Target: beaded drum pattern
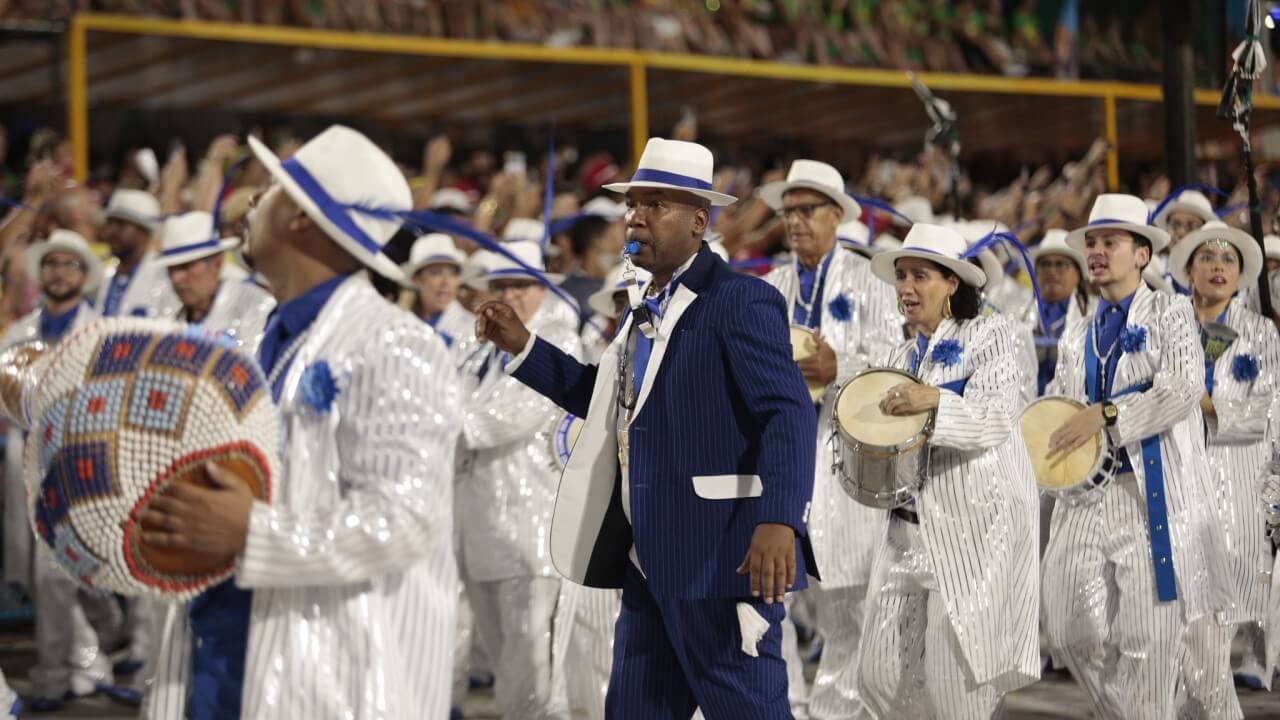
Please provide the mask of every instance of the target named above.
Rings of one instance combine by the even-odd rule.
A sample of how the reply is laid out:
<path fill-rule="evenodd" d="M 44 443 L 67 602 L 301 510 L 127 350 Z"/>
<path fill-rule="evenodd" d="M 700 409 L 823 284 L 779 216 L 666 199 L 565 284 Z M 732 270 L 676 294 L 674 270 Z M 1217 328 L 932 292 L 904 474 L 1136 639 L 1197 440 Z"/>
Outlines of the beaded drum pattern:
<path fill-rule="evenodd" d="M 278 470 L 279 417 L 259 365 L 225 337 L 169 322 L 110 317 L 88 325 L 64 340 L 44 361 L 34 387 L 24 389 L 24 407 L 30 424 L 24 464 L 29 516 L 36 535 L 52 550 L 58 565 L 85 586 L 130 595 L 151 595 L 173 600 L 186 599 L 231 575 L 234 558 L 151 548 L 142 539 L 140 517 L 152 499 L 173 482 L 204 482 L 203 464 L 211 460 L 229 467 L 257 497 L 267 502 Z"/>

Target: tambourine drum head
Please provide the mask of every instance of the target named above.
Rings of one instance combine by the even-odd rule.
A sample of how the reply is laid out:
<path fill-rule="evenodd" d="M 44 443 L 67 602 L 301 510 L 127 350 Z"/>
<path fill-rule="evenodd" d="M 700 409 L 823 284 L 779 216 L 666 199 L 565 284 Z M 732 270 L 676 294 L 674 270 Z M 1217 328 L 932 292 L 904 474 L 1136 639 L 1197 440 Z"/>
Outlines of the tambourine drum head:
<path fill-rule="evenodd" d="M 1085 406 L 1066 398 L 1049 397 L 1038 400 L 1027 407 L 1020 419 L 1021 429 L 1038 485 L 1045 490 L 1066 489 L 1078 484 L 1087 478 L 1095 466 L 1103 450 L 1101 435 L 1096 435 L 1080 447 L 1063 457 L 1056 458 L 1051 464 L 1048 458 L 1050 436 Z"/>
<path fill-rule="evenodd" d="M 906 416 L 889 416 L 880 411 L 880 403 L 891 388 L 901 384 L 916 382 L 904 374 L 889 370 L 868 370 L 857 376 L 843 387 L 838 396 L 835 412 L 837 422 L 846 434 L 864 444 L 886 447 L 898 446 L 921 434 L 927 425 L 929 417 L 927 412 Z"/>

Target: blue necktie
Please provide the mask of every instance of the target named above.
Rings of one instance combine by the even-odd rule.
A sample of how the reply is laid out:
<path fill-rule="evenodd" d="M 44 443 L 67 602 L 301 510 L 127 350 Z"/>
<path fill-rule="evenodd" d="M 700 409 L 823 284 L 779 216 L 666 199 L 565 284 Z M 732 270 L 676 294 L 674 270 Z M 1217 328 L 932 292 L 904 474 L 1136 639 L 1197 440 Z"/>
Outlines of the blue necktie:
<path fill-rule="evenodd" d="M 910 369 L 912 374 L 918 376 L 920 366 L 928 345 L 928 338 L 922 334 L 917 334 L 916 346 L 913 352 Z"/>
<path fill-rule="evenodd" d="M 638 399 L 647 367 L 652 352 L 652 341 L 642 332 L 637 331 L 634 355 L 633 386 L 634 398 Z M 661 300 L 664 293 L 656 298 L 646 299 L 644 303 L 650 312 L 653 326 L 657 329 L 661 319 Z"/>
<path fill-rule="evenodd" d="M 1122 308 L 1116 304 L 1105 310 L 1101 319 L 1101 326 L 1098 337 L 1100 353 L 1108 359 L 1099 366 L 1098 372 L 1102 374 L 1098 385 L 1102 390 L 1102 398 L 1109 398 L 1111 393 L 1114 374 L 1118 359 L 1116 355 L 1112 350 L 1124 325 L 1125 315 Z"/>

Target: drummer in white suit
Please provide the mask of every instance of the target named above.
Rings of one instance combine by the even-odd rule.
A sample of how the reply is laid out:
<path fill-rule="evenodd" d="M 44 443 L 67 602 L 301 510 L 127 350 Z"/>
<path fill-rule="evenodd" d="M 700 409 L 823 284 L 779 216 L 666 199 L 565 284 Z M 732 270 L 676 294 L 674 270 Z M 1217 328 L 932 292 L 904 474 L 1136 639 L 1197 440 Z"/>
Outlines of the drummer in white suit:
<path fill-rule="evenodd" d="M 162 236 L 162 249 L 155 262 L 166 269 L 171 284 L 182 305 L 172 319 L 226 334 L 251 352 L 257 349 L 269 314 L 274 310 L 276 303 L 271 295 L 247 278 L 227 277 L 227 266 L 224 262 L 225 253 L 240 245 L 240 238 L 218 238 L 210 213 L 197 211 L 166 219 Z"/>
<path fill-rule="evenodd" d="M 851 499 L 841 488 L 832 470 L 831 420 L 835 394 L 842 385 L 895 347 L 902 323 L 891 288 L 875 280 L 866 258 L 846 250 L 837 242 L 837 227 L 861 214 L 859 206 L 845 191 L 844 179 L 834 167 L 816 160 L 794 160 L 784 181 L 767 184 L 759 190 L 760 199 L 780 214 L 793 255 L 792 262 L 774 269 L 764 279 L 782 292 L 793 327 L 811 333 L 816 352 L 798 363 L 815 399 L 818 413 L 817 458 L 813 498 L 808 528 L 816 557 L 823 559 L 822 585 L 808 590 L 817 595 L 817 626 L 824 639 L 822 656 L 808 702 L 808 715 L 814 719 L 856 717 L 863 709 L 857 686 L 857 658 L 873 551 L 884 529 L 884 515 Z M 803 697 L 804 677 L 790 627 L 784 627 L 784 653 L 787 659 L 793 697 Z"/>
<path fill-rule="evenodd" d="M 4 549 L 5 580 L 24 586 L 36 603 L 35 641 L 36 659 L 29 672 L 33 711 L 58 710 L 66 696 L 92 693 L 97 685 L 112 684 L 112 666 L 109 657 L 99 648 L 97 635 L 86 618 L 76 583 L 57 567 L 42 544 L 32 545 L 22 467 L 26 434 L 19 427 L 9 427 L 5 456 Z M 0 351 L 24 342 L 39 340 L 51 346 L 99 316 L 84 297 L 98 288 L 102 276 L 100 263 L 82 236 L 70 230 L 54 229 L 45 241 L 35 244 L 25 252 L 26 272 L 42 289 L 39 307 L 10 326 L 0 341 Z"/>
<path fill-rule="evenodd" d="M 1016 419 L 1023 404 L 1013 322 L 999 314 L 982 315 L 979 289 L 987 282 L 985 271 L 966 260 L 966 240 L 953 229 L 916 222 L 900 250 L 881 253 L 871 261 L 876 277 L 895 286 L 899 303 L 915 336 L 894 350 L 888 365 L 914 373 L 922 382 L 896 385 L 879 402 L 881 412 L 894 417 L 934 412 L 929 461 L 922 484 L 908 505 L 889 512 L 888 530 L 878 547 L 868 598 L 860 662 L 860 689 L 873 715 L 885 718 L 989 718 L 1004 712 L 1005 694 L 1039 679 L 1037 593 L 1037 495 Z"/>
<path fill-rule="evenodd" d="M 1050 450 L 1069 452 L 1104 433 L 1120 464 L 1113 480 L 1086 491 L 1080 500 L 1057 502 L 1044 563 L 1044 617 L 1051 652 L 1088 691 L 1098 717 L 1170 719 L 1175 714 L 1175 691 L 1184 654 L 1184 635 L 1191 622 L 1229 607 L 1230 583 L 1209 475 L 1199 402 L 1204 392 L 1204 357 L 1194 313 L 1187 298 L 1151 291 L 1142 281 L 1143 267 L 1167 244 L 1167 233 L 1146 223 L 1147 207 L 1139 197 L 1104 193 L 1094 202 L 1089 224 L 1070 233 L 1066 242 L 1085 254 L 1089 276 L 1102 294 L 1096 312 L 1070 323 L 1060 342 L 1057 371 L 1047 391 L 1088 405 L 1050 435 Z"/>
<path fill-rule="evenodd" d="M 465 256 L 456 246 L 451 236 L 441 233 L 428 233 L 417 239 L 411 248 L 409 261 L 401 268 L 416 290 L 413 307 L 413 312 L 442 336 L 451 347 L 474 336 L 475 317 L 456 300 L 462 280 L 461 273 Z"/>
<path fill-rule="evenodd" d="M 413 198 L 396 164 L 361 133 L 333 125 L 282 162 L 253 137 L 249 147 L 274 179 L 248 216 L 248 255 L 280 303 L 267 328 L 258 354 L 283 420 L 282 467 L 270 504 L 254 500 L 227 471 L 210 467 L 211 488 L 186 486 L 152 502 L 147 540 L 158 545 L 237 555 L 235 576 L 187 604 L 170 606 L 164 648 L 145 714 L 152 718 L 288 718 L 410 719 L 447 716 L 457 582 L 452 529 L 453 460 L 461 418 L 457 376 L 447 347 L 425 323 L 382 299 L 367 280 L 366 269 L 401 282 L 400 268 L 380 251 L 400 224 L 362 211 L 369 206 L 408 212 Z"/>
<path fill-rule="evenodd" d="M 551 562 L 548 541 L 559 476 L 552 454 L 551 432 L 560 413 L 552 402 L 507 374 L 504 366 L 511 359 L 487 341 L 473 348 L 459 348 L 464 358 L 460 371 L 466 392 L 462 427 L 468 474 L 457 485 L 456 516 L 461 520 L 462 570 L 474 614 L 476 633 L 488 657 L 494 660 L 495 698 L 504 718 L 568 718 L 563 660 L 553 650 L 558 639 L 554 621 L 563 581 Z M 515 309 L 523 322 L 565 352 L 576 357 L 581 354 L 575 316 L 567 321 L 557 316 L 556 309 L 567 305 L 546 288 L 563 277 L 546 273 L 539 242 L 517 241 L 504 244 L 525 266 L 495 254 L 480 285 Z"/>
<path fill-rule="evenodd" d="M 1276 389 L 1276 374 L 1280 367 L 1280 337 L 1271 321 L 1249 309 L 1236 291 L 1255 285 L 1263 266 L 1262 250 L 1249 234 L 1212 220 L 1190 234 L 1170 253 L 1170 267 L 1179 284 L 1190 288 L 1206 356 L 1204 393 L 1199 400 L 1207 431 L 1207 449 L 1218 517 L 1226 534 L 1228 555 L 1236 603 L 1230 611 L 1201 621 L 1189 645 L 1190 656 L 1183 669 L 1191 707 L 1212 718 L 1238 717 L 1240 712 L 1229 667 L 1232 638 L 1239 627 L 1246 640 L 1240 672 L 1243 683 L 1261 689 L 1266 647 L 1261 627 L 1265 619 L 1269 589 L 1270 547 L 1264 533 L 1265 519 L 1257 480 L 1270 458 L 1265 438 L 1269 406 Z"/>
<path fill-rule="evenodd" d="M 105 269 L 103 281 L 99 289 L 95 306 L 103 316 L 171 317 L 181 306 L 169 282 L 165 269 L 155 262 L 157 255 L 153 247 L 154 236 L 161 228 L 159 200 L 145 190 L 121 189 L 112 193 L 105 211 L 105 222 L 98 234 L 99 239 L 108 246 L 116 262 Z"/>

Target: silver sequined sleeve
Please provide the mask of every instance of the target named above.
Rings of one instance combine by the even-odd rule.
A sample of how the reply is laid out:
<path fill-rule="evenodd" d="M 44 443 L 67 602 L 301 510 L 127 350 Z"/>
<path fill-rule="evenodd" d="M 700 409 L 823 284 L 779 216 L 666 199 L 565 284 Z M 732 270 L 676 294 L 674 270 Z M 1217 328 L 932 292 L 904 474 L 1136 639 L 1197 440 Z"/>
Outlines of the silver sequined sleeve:
<path fill-rule="evenodd" d="M 1119 411 L 1116 423 L 1110 430 L 1112 440 L 1119 445 L 1129 445 L 1169 430 L 1198 410 L 1198 403 L 1204 391 L 1204 357 L 1197 324 L 1190 302 L 1180 297 L 1171 302 L 1167 310 L 1156 317 L 1159 332 L 1141 340 L 1146 349 L 1129 354 L 1138 362 L 1151 363 L 1153 354 L 1159 358 L 1159 371 L 1155 373 L 1151 390 L 1136 392 L 1113 399 Z M 1153 346 L 1157 337 L 1161 346 Z M 1126 389 L 1118 387 L 1112 390 L 1118 392 Z"/>
<path fill-rule="evenodd" d="M 280 505 L 254 504 L 246 547 L 236 577 L 238 586 L 253 588 L 354 583 L 405 570 L 429 553 L 431 539 L 452 525 L 452 503 L 440 501 L 443 484 L 450 483 L 460 417 L 458 380 L 445 345 L 420 327 L 402 322 L 333 369 L 339 390 L 326 421 L 336 423 L 340 497 L 331 505 L 292 510 Z"/>
<path fill-rule="evenodd" d="M 1010 322 L 998 315 L 986 319 L 982 324 L 982 331 L 975 339 L 974 347 L 966 349 L 973 357 L 974 369 L 962 394 L 941 388 L 931 444 L 965 451 L 998 447 L 1008 439 L 1020 407 L 1022 380 L 1018 363 L 1012 361 L 1017 347 Z"/>

